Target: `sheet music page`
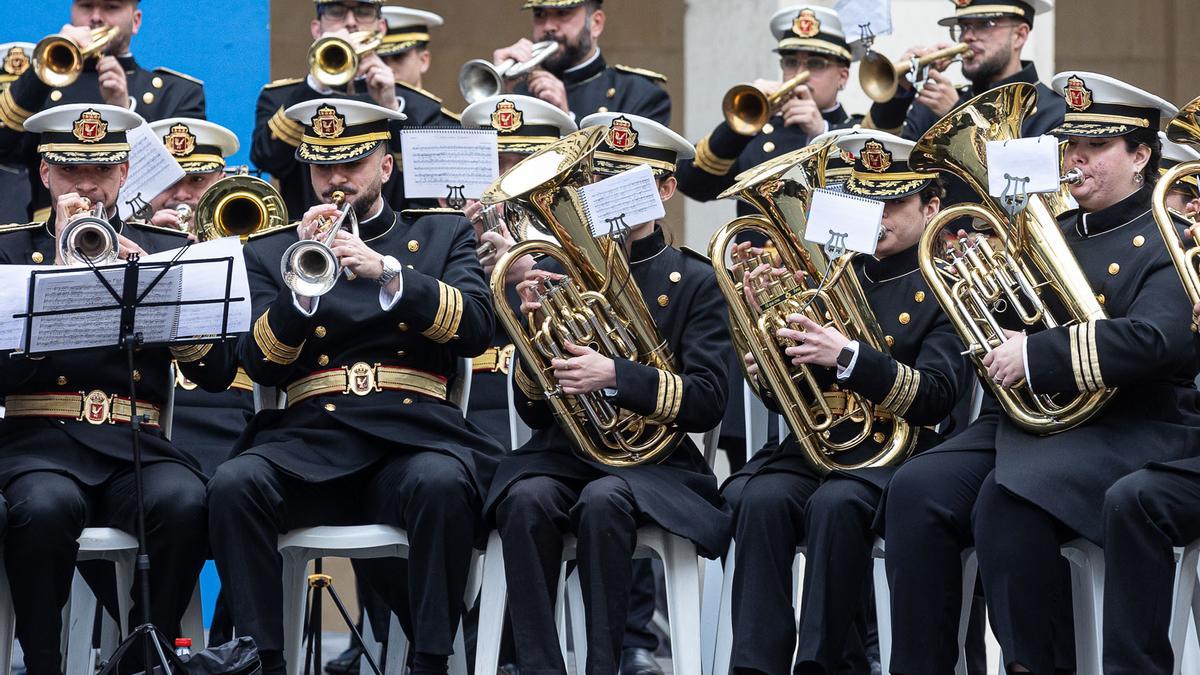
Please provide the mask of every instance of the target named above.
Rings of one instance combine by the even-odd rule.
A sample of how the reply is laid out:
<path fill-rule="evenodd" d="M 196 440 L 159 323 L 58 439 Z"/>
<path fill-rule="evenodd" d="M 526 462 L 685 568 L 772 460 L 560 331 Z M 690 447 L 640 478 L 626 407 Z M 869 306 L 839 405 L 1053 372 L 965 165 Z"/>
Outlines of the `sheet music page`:
<path fill-rule="evenodd" d="M 224 261 L 189 264 L 178 268 L 183 272 L 181 301 L 219 300 L 223 302 L 180 306 L 178 324 L 175 331 L 175 339 L 180 339 L 221 334 L 228 264 Z M 238 237 L 234 236 L 191 245 L 180 257 L 179 261 L 233 258 L 233 271 L 230 287 L 230 298 L 242 298 L 230 304 L 226 334 L 245 332 L 249 330 L 251 316 L 250 293 L 241 244 Z M 176 249 L 143 257 L 142 262 L 163 262 L 173 260 L 178 252 Z"/>
<path fill-rule="evenodd" d="M 989 187 L 989 195 L 1001 198 L 1007 189 L 1010 194 L 1023 192 L 1028 194 L 1058 192 L 1060 187 L 1060 157 L 1058 140 L 1050 136 L 1004 141 L 988 141 L 986 147 Z"/>
<path fill-rule="evenodd" d="M 127 137 L 131 147 L 129 155 L 129 170 L 128 179 L 118 195 L 118 211 L 122 220 L 128 219 L 142 203 L 146 204 L 183 177 L 185 172 L 166 148 L 161 140 L 151 129 L 147 122 L 140 126 L 127 132 Z"/>
<path fill-rule="evenodd" d="M 405 196 L 409 198 L 430 199 L 454 196 L 466 199 L 478 199 L 499 176 L 497 133 L 493 130 L 438 128 L 404 129 L 401 136 Z"/>
<path fill-rule="evenodd" d="M 115 345 L 119 341 L 120 317 L 119 301 L 101 284 L 92 270 L 39 276 L 34 291 L 33 312 L 58 312 L 75 309 L 89 309 L 85 312 L 34 317 L 31 328 L 30 347 L 31 352 L 45 352 Z M 135 320 L 135 331 L 140 332 L 146 342 L 166 342 L 173 338 L 176 308 L 172 306 L 139 306 Z M 146 303 L 176 303 L 179 297 L 182 269 L 169 270 L 141 302 Z M 100 272 L 117 293 L 122 293 L 125 267 L 111 267 Z M 139 274 L 138 291 L 139 297 L 158 275 L 147 270 Z"/>
<path fill-rule="evenodd" d="M 30 272 L 36 269 L 45 269 L 45 266 L 0 265 L 0 351 L 18 349 L 22 347 L 25 321 L 22 315 L 27 311 L 28 283 Z"/>
<path fill-rule="evenodd" d="M 875 253 L 881 230 L 884 207 L 883 202 L 834 192 L 824 189 L 815 189 L 804 236 L 807 241 L 824 246 L 834 244 L 847 250 L 871 255 Z"/>
<path fill-rule="evenodd" d="M 590 219 L 593 232 L 597 235 L 606 235 L 614 227 L 620 226 L 633 227 L 665 216 L 665 209 L 657 188 L 652 169 L 647 165 L 641 165 L 622 173 L 583 187 L 580 192 L 586 207 L 586 212 Z"/>
<path fill-rule="evenodd" d="M 848 42 L 855 42 L 859 40 L 861 35 L 861 26 L 868 24 L 872 33 L 877 36 L 890 35 L 893 31 L 890 0 L 839 0 L 835 7 L 841 21 Z"/>

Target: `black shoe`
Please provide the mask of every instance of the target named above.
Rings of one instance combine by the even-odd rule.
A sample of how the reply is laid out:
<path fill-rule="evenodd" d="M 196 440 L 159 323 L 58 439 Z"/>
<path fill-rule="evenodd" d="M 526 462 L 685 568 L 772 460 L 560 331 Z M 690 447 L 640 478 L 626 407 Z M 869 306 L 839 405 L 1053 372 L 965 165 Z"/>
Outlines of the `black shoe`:
<path fill-rule="evenodd" d="M 360 662 L 363 652 L 357 641 L 352 640 L 351 644 L 348 648 L 335 658 L 326 663 L 324 670 L 330 675 L 357 675 L 360 667 Z"/>
<path fill-rule="evenodd" d="M 664 672 L 658 664 L 651 651 L 643 648 L 627 648 L 622 650 L 622 656 L 619 675 L 664 675 Z"/>

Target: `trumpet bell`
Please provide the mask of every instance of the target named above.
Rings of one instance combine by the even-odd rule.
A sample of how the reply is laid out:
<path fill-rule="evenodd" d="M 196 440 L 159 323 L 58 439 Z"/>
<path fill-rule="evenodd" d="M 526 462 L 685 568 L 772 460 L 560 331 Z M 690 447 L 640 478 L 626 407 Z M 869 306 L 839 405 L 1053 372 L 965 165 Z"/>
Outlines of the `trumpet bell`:
<path fill-rule="evenodd" d="M 871 100 L 881 103 L 889 101 L 895 96 L 899 86 L 899 80 L 901 76 L 893 62 L 881 54 L 872 50 L 867 52 L 861 61 L 859 67 L 860 84 L 864 92 Z"/>
<path fill-rule="evenodd" d="M 287 224 L 287 209 L 279 192 L 269 183 L 253 176 L 237 175 L 221 179 L 207 190 L 197 204 L 194 221 L 197 227 L 197 239 L 204 241 L 231 236 L 245 237 L 256 232 Z"/>
<path fill-rule="evenodd" d="M 475 59 L 465 63 L 460 70 L 458 81 L 462 96 L 469 104 L 499 94 L 503 91 L 503 78 L 501 74 L 493 64 L 483 59 Z"/>
<path fill-rule="evenodd" d="M 360 31 L 350 35 L 350 40 L 336 36 L 324 36 L 313 43 L 308 52 L 308 64 L 310 72 L 317 81 L 328 87 L 338 87 L 346 85 L 355 78 L 362 57 L 377 48 L 381 42 L 377 33 L 370 31 Z"/>
<path fill-rule="evenodd" d="M 59 238 L 60 244 L 60 258 L 67 262 L 68 266 L 99 266 L 115 263 L 119 258 L 119 245 L 118 234 L 109 222 L 99 217 L 90 215 L 76 218 L 70 221 L 65 227 Z"/>
<path fill-rule="evenodd" d="M 317 241 L 306 240 L 294 243 L 286 250 L 282 259 L 284 283 L 298 296 L 319 297 L 329 292 L 336 284 L 338 277 L 338 262 L 335 255 L 329 247 Z"/>
<path fill-rule="evenodd" d="M 771 106 L 767 96 L 754 86 L 746 84 L 733 86 L 725 95 L 722 104 L 722 109 L 726 122 L 736 133 L 746 136 L 757 134 L 769 121 L 772 113 Z"/>
<path fill-rule="evenodd" d="M 54 34 L 39 41 L 35 47 L 32 59 L 32 67 L 35 73 L 42 82 L 51 87 L 65 87 L 73 83 L 82 71 L 84 63 L 89 59 L 100 54 L 119 32 L 119 28 L 112 26 L 92 30 L 92 42 L 86 49 L 82 49 L 75 41 L 63 34 Z"/>

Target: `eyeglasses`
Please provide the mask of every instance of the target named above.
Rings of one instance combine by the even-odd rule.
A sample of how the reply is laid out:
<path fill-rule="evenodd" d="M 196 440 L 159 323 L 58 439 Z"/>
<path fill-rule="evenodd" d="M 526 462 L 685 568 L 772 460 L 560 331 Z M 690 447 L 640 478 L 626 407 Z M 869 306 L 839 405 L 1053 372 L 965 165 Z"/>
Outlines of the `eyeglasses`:
<path fill-rule="evenodd" d="M 953 41 L 959 42 L 969 33 L 973 33 L 976 35 L 984 35 L 1002 27 L 1012 27 L 1018 24 L 1015 22 L 1006 20 L 990 19 L 984 19 L 980 20 L 973 20 L 961 21 L 956 24 L 949 27 L 950 36 Z"/>
<path fill-rule="evenodd" d="M 804 58 L 793 56 L 783 56 L 780 61 L 782 69 L 789 71 L 795 71 L 806 70 L 814 73 L 823 71 L 833 66 L 833 62 L 828 59 L 821 57 L 810 57 Z"/>
<path fill-rule="evenodd" d="M 380 17 L 380 11 L 378 7 L 371 5 L 357 5 L 352 8 L 344 4 L 333 3 L 321 6 L 321 15 L 334 20 L 345 20 L 352 11 L 356 20 L 364 22 L 376 20 Z"/>

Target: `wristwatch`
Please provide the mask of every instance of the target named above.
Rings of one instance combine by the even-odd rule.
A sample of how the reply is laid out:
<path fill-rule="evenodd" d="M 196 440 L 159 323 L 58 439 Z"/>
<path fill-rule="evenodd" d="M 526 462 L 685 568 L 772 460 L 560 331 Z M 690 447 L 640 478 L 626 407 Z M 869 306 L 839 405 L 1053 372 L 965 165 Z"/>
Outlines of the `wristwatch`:
<path fill-rule="evenodd" d="M 848 368 L 853 361 L 856 352 L 848 343 L 840 352 L 837 358 L 837 366 L 842 369 Z"/>
<path fill-rule="evenodd" d="M 390 255 L 382 257 L 382 263 L 383 271 L 378 279 L 380 286 L 386 286 L 392 280 L 401 274 L 403 268 L 397 259 Z"/>

